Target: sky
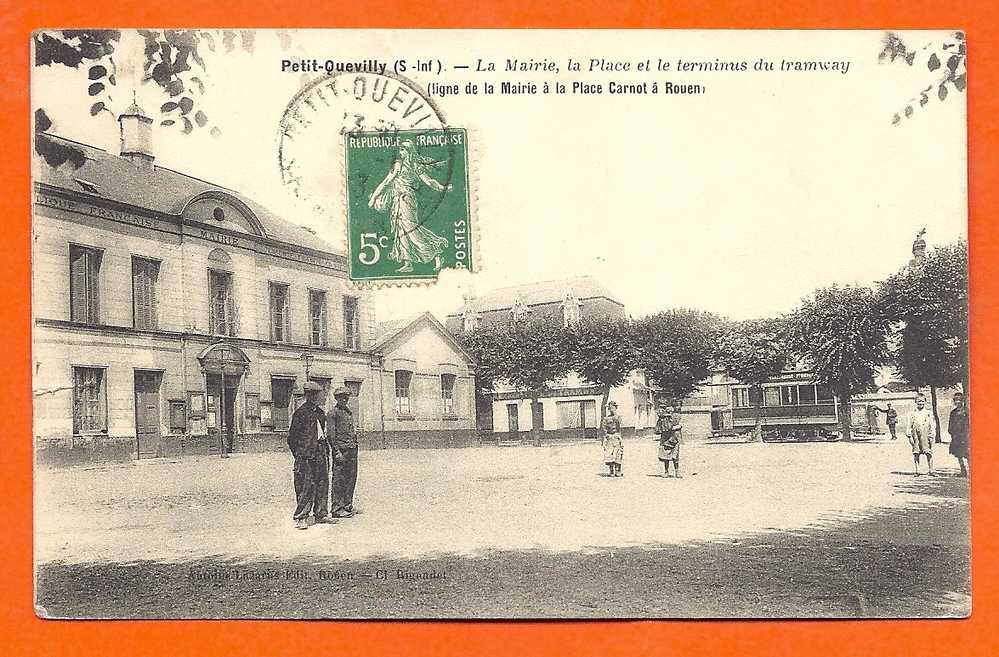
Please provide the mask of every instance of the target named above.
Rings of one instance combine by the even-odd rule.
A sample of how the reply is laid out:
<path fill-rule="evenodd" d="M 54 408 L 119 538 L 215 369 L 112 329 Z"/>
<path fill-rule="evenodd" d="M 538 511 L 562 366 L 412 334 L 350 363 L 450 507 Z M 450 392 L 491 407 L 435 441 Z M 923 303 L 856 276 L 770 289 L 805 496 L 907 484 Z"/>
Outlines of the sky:
<path fill-rule="evenodd" d="M 925 68 L 926 46 L 947 40 L 948 32 L 902 32 L 903 40 L 919 50 L 915 65 L 878 63 L 882 32 L 591 31 L 291 31 L 291 46 L 284 51 L 275 32 L 257 31 L 253 53 L 204 54 L 206 91 L 198 103 L 223 134 L 215 139 L 204 129 L 189 135 L 156 124 L 153 137 L 156 163 L 237 190 L 344 249 L 345 228 L 335 132 L 317 146 L 331 160 L 315 195 L 334 200 L 322 212 L 294 197 L 281 181 L 277 157 L 280 118 L 295 92 L 318 75 L 282 72 L 280 60 L 295 57 L 350 61 L 434 58 L 446 66 L 517 58 L 550 59 L 560 66 L 560 81 L 701 83 L 707 91 L 699 95 L 629 95 L 449 96 L 435 99 L 451 124 L 470 132 L 477 272 L 444 272 L 436 284 L 376 291 L 379 320 L 430 310 L 440 318 L 462 306 L 462 295 L 514 284 L 593 274 L 637 317 L 670 307 L 697 307 L 736 319 L 787 313 L 816 288 L 832 284 L 867 284 L 887 277 L 907 262 L 916 232 L 925 226 L 930 247 L 967 237 L 965 94 L 952 93 L 943 103 L 935 97 L 896 127 L 890 120 L 939 75 Z M 36 68 L 32 78 L 32 109 L 44 107 L 60 135 L 118 152 L 118 124 L 106 111 L 91 118 L 85 69 Z M 620 61 L 748 61 L 849 61 L 848 72 L 620 72 L 572 74 L 564 70 L 566 59 Z M 118 73 L 112 106 L 118 112 L 135 99 L 152 116 L 166 99 L 153 83 L 142 84 L 134 64 L 141 55 L 141 40 L 127 31 L 116 53 Z M 555 80 L 550 74 L 449 72 L 441 75 L 407 71 L 416 84 Z"/>

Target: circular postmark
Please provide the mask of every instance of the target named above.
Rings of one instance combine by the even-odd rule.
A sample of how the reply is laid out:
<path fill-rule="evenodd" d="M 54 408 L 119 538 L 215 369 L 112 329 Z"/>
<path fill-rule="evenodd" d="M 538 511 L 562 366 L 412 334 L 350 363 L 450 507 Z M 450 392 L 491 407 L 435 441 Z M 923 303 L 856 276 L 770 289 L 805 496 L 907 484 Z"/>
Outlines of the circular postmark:
<path fill-rule="evenodd" d="M 467 135 L 463 129 L 447 127 L 443 112 L 425 92 L 407 78 L 389 73 L 331 74 L 309 83 L 291 99 L 281 119 L 278 140 L 278 161 L 282 183 L 289 193 L 336 226 L 343 225 L 352 279 L 428 278 L 447 267 L 470 268 L 470 247 L 467 243 L 470 218 Z"/>
<path fill-rule="evenodd" d="M 443 111 L 416 83 L 403 76 L 387 71 L 383 73 L 333 73 L 319 78 L 304 86 L 289 102 L 280 120 L 278 142 L 278 163 L 282 184 L 294 197 L 311 205 L 314 210 L 324 215 L 336 215 L 340 207 L 344 183 L 338 149 L 339 140 L 349 133 L 377 132 L 392 133 L 402 130 L 446 128 L 446 120 Z"/>

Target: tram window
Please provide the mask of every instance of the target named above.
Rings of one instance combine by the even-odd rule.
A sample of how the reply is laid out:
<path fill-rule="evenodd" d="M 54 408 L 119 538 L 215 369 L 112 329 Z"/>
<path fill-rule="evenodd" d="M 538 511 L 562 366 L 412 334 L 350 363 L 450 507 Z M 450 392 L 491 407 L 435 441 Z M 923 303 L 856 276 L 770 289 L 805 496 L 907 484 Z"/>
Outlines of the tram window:
<path fill-rule="evenodd" d="M 803 385 L 798 387 L 799 404 L 814 404 L 816 400 L 816 393 L 814 385 Z"/>
<path fill-rule="evenodd" d="M 794 385 L 787 385 L 780 388 L 781 394 L 781 405 L 786 406 L 798 405 L 798 386 Z"/>

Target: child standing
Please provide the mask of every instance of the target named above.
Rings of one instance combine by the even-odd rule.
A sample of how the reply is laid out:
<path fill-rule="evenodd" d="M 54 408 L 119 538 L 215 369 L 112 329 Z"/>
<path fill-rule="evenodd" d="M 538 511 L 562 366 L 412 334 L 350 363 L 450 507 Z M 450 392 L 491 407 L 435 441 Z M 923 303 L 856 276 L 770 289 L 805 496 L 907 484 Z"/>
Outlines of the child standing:
<path fill-rule="evenodd" d="M 624 476 L 621 471 L 623 457 L 623 445 L 620 434 L 621 426 L 621 420 L 617 412 L 617 403 L 612 401 L 607 404 L 607 414 L 601 423 L 602 433 L 602 445 L 605 463 L 609 469 L 609 476 L 614 477 Z"/>
<path fill-rule="evenodd" d="M 659 436 L 659 443 L 658 458 L 664 465 L 666 478 L 670 476 L 670 462 L 672 462 L 676 478 L 682 478 L 679 469 L 680 433 L 681 427 L 673 413 L 673 406 L 667 406 L 658 413 L 660 414 L 656 424 L 656 432 Z"/>

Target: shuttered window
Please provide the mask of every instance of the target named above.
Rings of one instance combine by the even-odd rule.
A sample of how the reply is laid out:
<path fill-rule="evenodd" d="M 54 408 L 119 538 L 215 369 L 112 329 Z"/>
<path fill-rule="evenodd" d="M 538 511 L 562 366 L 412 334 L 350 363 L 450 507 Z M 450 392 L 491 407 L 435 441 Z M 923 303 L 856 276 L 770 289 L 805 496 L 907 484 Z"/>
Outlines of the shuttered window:
<path fill-rule="evenodd" d="M 289 286 L 285 284 L 275 283 L 270 283 L 271 340 L 277 342 L 287 342 L 289 339 L 288 331 L 289 323 Z"/>
<path fill-rule="evenodd" d="M 345 296 L 343 300 L 345 347 L 348 349 L 360 349 L 359 331 L 358 298 L 351 296 Z"/>
<path fill-rule="evenodd" d="M 135 257 L 132 261 L 133 315 L 133 326 L 138 329 L 158 329 L 158 295 L 157 290 L 159 267 L 159 261 Z"/>
<path fill-rule="evenodd" d="M 273 404 L 272 419 L 274 428 L 280 430 L 287 429 L 290 423 L 291 405 L 294 380 L 290 379 L 276 378 L 272 378 L 271 383 L 271 392 Z"/>
<path fill-rule="evenodd" d="M 94 368 L 74 367 L 73 372 L 73 427 L 74 433 L 102 431 L 107 431 L 107 412 L 105 370 L 100 368 Z"/>
<path fill-rule="evenodd" d="M 213 335 L 231 336 L 235 334 L 235 324 L 232 289 L 232 275 L 227 272 L 209 269 L 209 314 L 210 330 Z"/>
<path fill-rule="evenodd" d="M 92 324 L 99 324 L 99 275 L 102 257 L 102 250 L 72 245 L 70 249 L 70 279 L 71 321 Z"/>
<path fill-rule="evenodd" d="M 327 302 L 326 292 L 317 290 L 309 290 L 309 296 L 310 318 L 310 344 L 313 346 L 327 346 Z"/>

